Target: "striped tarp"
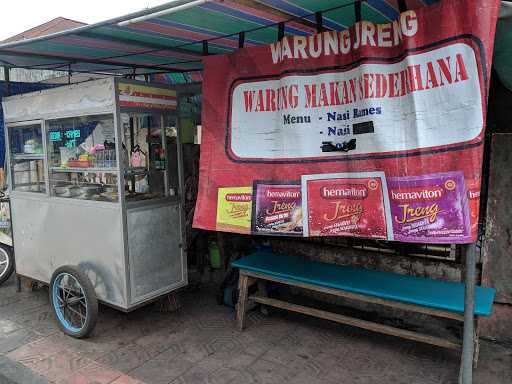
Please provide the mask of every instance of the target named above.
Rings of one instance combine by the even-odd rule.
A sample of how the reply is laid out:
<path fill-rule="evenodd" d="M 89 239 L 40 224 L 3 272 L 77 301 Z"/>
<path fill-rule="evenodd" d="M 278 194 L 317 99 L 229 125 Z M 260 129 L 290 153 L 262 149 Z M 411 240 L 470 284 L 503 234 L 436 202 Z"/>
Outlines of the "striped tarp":
<path fill-rule="evenodd" d="M 29 68 L 61 70 L 80 72 L 104 72 L 129 74 L 201 71 L 201 56 L 206 53 L 204 41 L 207 41 L 207 54 L 233 53 L 239 46 L 239 33 L 244 31 L 244 47 L 276 42 L 279 28 L 277 23 L 284 22 L 284 35 L 308 35 L 316 32 L 317 22 L 314 12 L 322 12 L 322 25 L 325 29 L 342 30 L 355 23 L 355 11 L 354 0 L 215 0 L 204 2 L 180 0 L 135 14 L 41 38 L 0 45 L 0 65 Z M 398 0 L 366 0 L 361 3 L 361 19 L 381 23 L 397 19 L 399 12 Z M 122 22 L 187 4 L 198 4 L 193 6 L 126 25 Z M 406 0 L 407 8 L 415 8 L 428 5 L 435 0 Z M 304 20 L 289 20 L 294 17 L 304 17 Z"/>

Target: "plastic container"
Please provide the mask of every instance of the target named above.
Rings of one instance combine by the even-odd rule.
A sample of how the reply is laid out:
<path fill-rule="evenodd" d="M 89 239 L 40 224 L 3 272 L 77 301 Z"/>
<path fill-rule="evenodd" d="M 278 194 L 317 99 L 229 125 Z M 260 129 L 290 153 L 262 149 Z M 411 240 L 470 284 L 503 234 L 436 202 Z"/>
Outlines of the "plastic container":
<path fill-rule="evenodd" d="M 215 243 L 210 243 L 209 248 L 210 264 L 212 268 L 216 269 L 220 269 L 222 265 L 221 260 L 220 251 L 217 244 Z"/>

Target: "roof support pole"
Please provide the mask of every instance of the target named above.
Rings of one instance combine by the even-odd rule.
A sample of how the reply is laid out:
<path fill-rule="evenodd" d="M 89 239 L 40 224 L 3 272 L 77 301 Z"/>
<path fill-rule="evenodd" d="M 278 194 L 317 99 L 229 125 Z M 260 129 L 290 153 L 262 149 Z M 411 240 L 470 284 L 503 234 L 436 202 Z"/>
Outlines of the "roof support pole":
<path fill-rule="evenodd" d="M 51 69 L 58 69 L 54 66 L 66 67 L 70 63 L 86 63 L 97 64 L 112 65 L 113 67 L 126 68 L 131 68 L 134 64 L 102 59 L 87 59 L 83 58 L 77 59 L 74 57 L 59 56 L 55 55 L 50 55 L 43 53 L 33 53 L 15 52 L 16 56 L 32 58 L 46 58 L 54 60 L 62 61 L 62 63 L 53 63 Z M 167 67 L 160 65 L 149 65 L 137 64 L 138 69 L 146 69 L 154 71 L 157 70 L 165 73 L 183 71 L 172 67 Z M 12 51 L 0 49 L 0 54 L 12 54 Z M 177 63 L 171 63 L 167 65 L 176 64 Z M 25 43 L 23 40 L 20 44 Z"/>
<path fill-rule="evenodd" d="M 404 12 L 408 9 L 407 5 L 406 0 L 398 0 L 398 4 L 399 10 L 400 13 Z"/>
<path fill-rule="evenodd" d="M 11 91 L 10 74 L 10 67 L 6 66 L 4 66 L 3 69 L 4 74 L 4 78 L 6 85 L 6 89 L 7 93 L 6 96 L 10 96 L 11 95 Z"/>
<path fill-rule="evenodd" d="M 354 2 L 355 22 L 359 22 L 362 20 L 361 5 L 361 1 L 358 1 Z"/>
<path fill-rule="evenodd" d="M 208 49 L 208 40 L 203 40 L 202 45 L 202 50 L 203 50 L 202 54 L 206 56 L 207 55 L 209 54 Z"/>
<path fill-rule="evenodd" d="M 323 31 L 323 19 L 322 12 L 316 12 L 315 15 L 316 25 L 317 33 L 322 33 Z"/>
<path fill-rule="evenodd" d="M 278 25 L 278 33 L 277 40 L 280 41 L 284 38 L 285 24 L 284 22 L 280 22 Z"/>
<path fill-rule="evenodd" d="M 163 16 L 180 11 L 205 4 L 209 0 L 191 0 L 183 4 L 174 6 L 174 7 L 155 12 L 141 16 L 119 22 L 118 25 L 123 26 L 130 25 L 130 24 L 142 22 L 152 18 L 162 17 Z"/>
<path fill-rule="evenodd" d="M 464 319 L 463 342 L 461 368 L 459 378 L 459 384 L 472 384 L 475 337 L 474 326 L 474 299 L 476 272 L 476 243 L 465 245 L 465 269 L 464 312 Z"/>
<path fill-rule="evenodd" d="M 238 46 L 239 48 L 243 48 L 244 47 L 245 39 L 245 32 L 243 31 L 239 33 L 239 37 Z"/>
<path fill-rule="evenodd" d="M 68 84 L 71 84 L 71 79 L 72 73 L 71 64 L 68 64 Z"/>

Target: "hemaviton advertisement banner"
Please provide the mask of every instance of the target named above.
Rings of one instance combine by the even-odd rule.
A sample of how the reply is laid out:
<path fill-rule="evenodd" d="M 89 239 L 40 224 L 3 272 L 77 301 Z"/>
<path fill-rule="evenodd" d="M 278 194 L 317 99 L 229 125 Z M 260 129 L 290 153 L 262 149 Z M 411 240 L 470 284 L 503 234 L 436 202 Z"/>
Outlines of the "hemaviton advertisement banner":
<path fill-rule="evenodd" d="M 208 56 L 204 60 L 203 109 L 199 192 L 194 221 L 195 228 L 270 235 L 311 236 L 352 236 L 410 242 L 439 243 L 469 243 L 476 239 L 487 101 L 494 35 L 499 6 L 497 0 L 443 0 L 433 5 L 403 12 L 397 20 L 386 25 L 362 21 L 343 31 L 329 31 L 310 36 L 287 36 L 272 45 L 248 47 L 229 55 Z M 241 226 L 235 214 L 232 224 L 226 212 L 225 195 L 229 189 L 243 191 L 250 215 Z"/>

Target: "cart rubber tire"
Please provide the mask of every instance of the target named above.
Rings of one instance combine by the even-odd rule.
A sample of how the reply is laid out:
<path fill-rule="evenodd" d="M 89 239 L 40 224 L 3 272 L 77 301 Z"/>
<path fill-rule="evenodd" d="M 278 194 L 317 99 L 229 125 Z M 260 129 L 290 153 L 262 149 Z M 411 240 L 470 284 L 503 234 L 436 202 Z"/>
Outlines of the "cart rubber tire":
<path fill-rule="evenodd" d="M 52 307 L 55 319 L 62 332 L 74 338 L 83 338 L 88 337 L 93 330 L 96 324 L 98 316 L 98 302 L 94 288 L 87 276 L 76 267 L 74 266 L 62 266 L 55 271 L 52 276 L 49 289 L 50 302 Z M 82 290 L 85 302 L 86 313 L 84 323 L 81 328 L 72 327 L 70 324 L 66 324 L 67 320 L 63 319 L 63 309 L 62 312 L 57 307 L 57 302 L 56 291 L 58 288 L 54 285 L 61 280 L 65 275 L 69 275 L 73 277 L 80 286 Z"/>
<path fill-rule="evenodd" d="M 4 270 L 5 264 L 0 266 L 0 285 L 7 281 L 10 277 L 14 271 L 14 259 L 13 255 L 12 248 L 5 244 L 0 243 L 0 262 L 7 262 L 7 266 Z"/>

